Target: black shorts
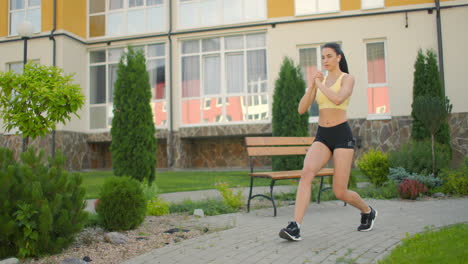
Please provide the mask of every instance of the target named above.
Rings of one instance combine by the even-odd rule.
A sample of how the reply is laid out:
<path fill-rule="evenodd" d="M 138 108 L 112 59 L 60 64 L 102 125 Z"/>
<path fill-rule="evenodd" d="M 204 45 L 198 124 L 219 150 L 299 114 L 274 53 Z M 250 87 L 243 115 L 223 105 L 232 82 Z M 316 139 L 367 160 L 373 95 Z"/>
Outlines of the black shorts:
<path fill-rule="evenodd" d="M 325 127 L 319 126 L 317 130 L 316 136 L 314 142 L 316 141 L 320 142 L 324 144 L 329 148 L 332 153 L 336 148 L 354 149 L 355 145 L 355 139 L 353 138 L 352 131 L 347 121 L 338 125 L 331 127 Z"/>

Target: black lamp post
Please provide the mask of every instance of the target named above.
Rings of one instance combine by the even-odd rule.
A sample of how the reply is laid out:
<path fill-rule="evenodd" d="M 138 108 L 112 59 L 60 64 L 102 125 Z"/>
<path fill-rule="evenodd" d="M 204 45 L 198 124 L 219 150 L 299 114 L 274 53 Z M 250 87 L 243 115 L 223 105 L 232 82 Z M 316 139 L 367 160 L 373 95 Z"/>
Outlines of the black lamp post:
<path fill-rule="evenodd" d="M 24 73 L 24 68 L 27 63 L 27 43 L 28 39 L 30 39 L 33 34 L 34 30 L 33 25 L 28 21 L 23 21 L 19 26 L 17 31 L 19 35 L 24 41 L 23 71 Z M 28 138 L 23 136 L 22 152 L 23 151 L 25 153 L 28 142 Z"/>

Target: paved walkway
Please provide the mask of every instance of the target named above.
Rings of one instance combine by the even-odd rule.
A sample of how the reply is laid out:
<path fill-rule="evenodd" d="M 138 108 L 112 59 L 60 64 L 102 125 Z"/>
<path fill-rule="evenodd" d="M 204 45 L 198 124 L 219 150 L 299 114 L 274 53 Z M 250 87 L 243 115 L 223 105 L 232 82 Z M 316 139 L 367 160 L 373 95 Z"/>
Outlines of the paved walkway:
<path fill-rule="evenodd" d="M 374 263 L 390 252 L 393 247 L 399 243 L 406 233 L 412 234 L 423 231 L 425 226 L 431 226 L 439 227 L 461 222 L 468 222 L 468 198 L 423 201 L 367 200 L 378 211 L 379 215 L 373 231 L 369 232 L 357 232 L 356 228 L 360 220 L 360 216 L 357 210 L 350 206 L 343 207 L 342 202 L 334 201 L 311 205 L 305 217 L 302 227 L 303 242 L 291 242 L 283 240 L 278 237 L 279 230 L 292 218 L 294 207 L 290 206 L 279 208 L 277 217 L 272 217 L 272 208 L 257 210 L 251 212 L 201 218 L 200 223 L 222 223 L 234 225 L 232 229 L 214 233 L 160 248 L 125 262 L 127 264 L 160 263 L 168 264 L 177 263 L 218 263 L 222 264 L 275 263 Z"/>

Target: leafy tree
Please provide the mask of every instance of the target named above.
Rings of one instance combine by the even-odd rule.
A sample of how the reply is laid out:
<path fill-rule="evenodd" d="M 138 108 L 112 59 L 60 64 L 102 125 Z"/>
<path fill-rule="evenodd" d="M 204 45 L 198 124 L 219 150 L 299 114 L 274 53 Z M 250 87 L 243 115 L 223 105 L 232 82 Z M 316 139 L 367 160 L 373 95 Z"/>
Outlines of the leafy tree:
<path fill-rule="evenodd" d="M 128 51 L 120 60 L 117 73 L 117 79 L 115 83 L 114 96 L 114 117 L 112 121 L 111 136 L 112 134 L 111 150 L 114 172 L 118 176 L 129 176 L 140 181 L 147 179 L 150 183 L 155 179 L 156 160 L 156 146 L 155 129 L 152 112 L 150 107 L 151 93 L 148 73 L 146 69 L 145 57 L 142 51 L 137 51 L 130 47 Z"/>
<path fill-rule="evenodd" d="M 441 81 L 437 63 L 437 56 L 434 51 L 430 50 L 424 55 L 422 50 L 419 50 L 415 64 L 414 80 L 413 87 L 413 102 L 420 96 L 431 96 L 444 100 Z M 414 109 L 414 104 L 411 113 L 413 120 L 411 137 L 415 140 L 423 140 L 431 138 L 431 133 L 417 116 Z M 445 120 L 439 127 L 435 134 L 436 141 L 450 147 L 450 128 L 448 124 L 448 120 Z"/>
<path fill-rule="evenodd" d="M 81 108 L 84 103 L 84 97 L 81 92 L 79 85 L 73 83 L 72 75 L 68 75 L 64 74 L 62 69 L 54 66 L 48 66 L 31 62 L 26 64 L 22 75 L 11 71 L 7 72 L 0 72 L 0 113 L 4 123 L 4 127 L 6 131 L 10 131 L 16 127 L 26 139 L 23 143 L 23 152 L 25 151 L 28 137 L 35 138 L 43 135 L 55 129 L 57 123 L 64 123 L 70 119 L 72 113 L 78 116 L 76 112 Z"/>
<path fill-rule="evenodd" d="M 279 76 L 275 83 L 275 90 L 273 100 L 273 109 L 272 124 L 273 136 L 308 136 L 308 116 L 309 116 L 308 112 L 302 115 L 298 114 L 298 105 L 300 100 L 304 94 L 306 85 L 299 67 L 295 66 L 292 59 L 285 57 L 281 66 Z M 303 164 L 303 157 L 299 156 L 273 156 L 273 170 L 285 170 L 300 169 Z"/>
<path fill-rule="evenodd" d="M 444 123 L 446 123 L 449 116 L 451 112 L 452 106 L 449 102 L 447 98 L 445 100 L 441 98 L 437 97 L 429 96 L 420 96 L 415 99 L 413 106 L 413 110 L 415 115 L 430 133 L 432 145 L 432 171 L 434 176 L 436 171 L 435 140 L 435 134 Z"/>

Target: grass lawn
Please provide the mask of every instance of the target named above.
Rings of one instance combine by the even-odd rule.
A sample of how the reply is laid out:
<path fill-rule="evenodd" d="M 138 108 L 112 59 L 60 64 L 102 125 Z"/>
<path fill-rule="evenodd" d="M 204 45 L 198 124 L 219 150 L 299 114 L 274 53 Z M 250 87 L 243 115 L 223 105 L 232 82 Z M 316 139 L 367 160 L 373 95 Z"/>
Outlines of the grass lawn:
<path fill-rule="evenodd" d="M 403 243 L 394 249 L 391 254 L 381 261 L 377 262 L 380 264 L 430 264 L 449 263 L 458 264 L 467 263 L 468 257 L 468 251 L 466 247 L 468 243 L 468 223 L 464 223 L 436 230 L 429 229 L 422 233 L 416 234 L 403 239 Z"/>
<path fill-rule="evenodd" d="M 160 172 L 158 171 L 156 175 L 156 184 L 160 193 L 164 193 L 188 191 L 214 189 L 217 182 L 226 182 L 231 187 L 246 187 L 250 186 L 250 178 L 247 171 L 168 171 Z M 111 171 L 92 171 L 90 172 L 81 172 L 83 179 L 83 185 L 86 190 L 86 198 L 88 199 L 97 198 L 101 187 L 104 183 L 105 179 L 113 175 Z M 268 186 L 271 180 L 258 178 L 260 179 L 255 179 L 255 186 Z M 276 182 L 276 185 L 296 184 L 296 180 L 284 180 Z M 359 170 L 355 169 L 351 172 L 354 176 L 360 174 Z M 362 177 L 358 177 L 357 180 L 362 181 Z"/>

